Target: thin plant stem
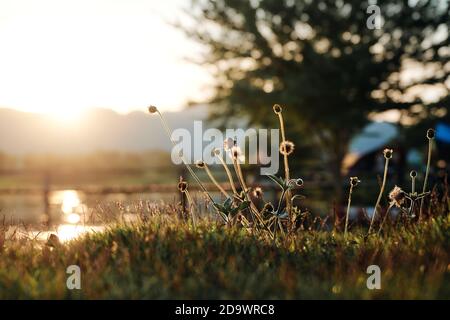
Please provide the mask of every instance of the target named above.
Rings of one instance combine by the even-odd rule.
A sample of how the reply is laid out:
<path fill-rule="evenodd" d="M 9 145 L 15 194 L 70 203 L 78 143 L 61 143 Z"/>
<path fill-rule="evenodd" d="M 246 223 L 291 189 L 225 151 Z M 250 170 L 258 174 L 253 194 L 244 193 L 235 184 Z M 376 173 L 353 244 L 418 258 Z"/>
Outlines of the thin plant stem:
<path fill-rule="evenodd" d="M 241 169 L 240 171 L 239 160 L 234 157 L 232 153 L 231 156 L 236 174 L 238 178 L 238 180 L 244 193 L 244 196 L 246 200 L 250 201 L 251 208 L 253 203 L 253 201 L 252 203 L 247 194 L 247 188 L 243 177 Z M 250 211 L 252 214 L 252 218 L 257 215 L 255 214 L 257 213 L 253 212 L 255 210 L 250 210 Z"/>
<path fill-rule="evenodd" d="M 390 215 L 390 211 L 393 206 L 394 205 L 390 205 L 387 210 L 384 218 L 381 224 L 380 223 L 380 227 L 378 231 L 377 235 L 380 235 L 381 232 L 386 220 L 388 219 L 386 218 Z"/>
<path fill-rule="evenodd" d="M 230 197 L 228 193 L 223 189 L 214 177 L 212 173 L 206 163 L 204 163 L 204 167 L 206 172 L 208 175 L 210 179 L 224 196 L 227 198 L 229 198 Z"/>
<path fill-rule="evenodd" d="M 284 121 L 283 117 L 282 112 L 279 112 L 278 115 L 279 120 L 282 139 L 282 143 L 286 141 L 286 137 L 285 130 Z M 285 180 L 288 181 L 290 180 L 290 173 L 288 160 L 288 156 L 285 152 L 283 155 L 284 165 L 285 176 Z M 291 193 L 288 189 L 286 196 L 286 208 L 289 215 L 290 217 L 291 206 L 290 201 L 291 197 Z"/>
<path fill-rule="evenodd" d="M 201 189 L 211 202 L 216 210 L 218 210 L 214 201 L 209 193 L 201 181 L 192 169 L 185 159 L 183 155 L 179 154 L 181 155 L 179 155 L 183 163 L 191 175 L 200 187 Z M 174 146 L 176 146 L 176 144 L 173 140 L 171 136 L 172 136 L 172 131 L 158 108 L 156 111 L 158 114 L 160 118 L 167 135 L 169 139 Z"/>
<path fill-rule="evenodd" d="M 196 221 L 195 214 L 195 210 L 193 210 L 193 205 L 194 203 L 192 198 L 188 190 L 185 191 L 185 192 L 188 204 L 188 206 L 192 221 L 194 228 L 196 228 Z"/>
<path fill-rule="evenodd" d="M 281 208 L 281 204 L 283 201 L 285 197 L 287 191 L 284 188 L 282 192 L 278 203 L 277 212 L 279 215 Z"/>
<path fill-rule="evenodd" d="M 231 155 L 236 173 L 239 181 L 243 190 L 245 199 L 250 203 L 250 211 L 252 215 L 252 217 L 255 216 L 260 224 L 262 224 L 267 230 L 267 228 L 258 210 L 254 204 L 248 196 L 248 191 L 242 172 L 239 162 L 239 160 L 234 157 L 232 153 Z"/>
<path fill-rule="evenodd" d="M 369 235 L 371 232 L 379 204 L 380 204 L 384 191 L 387 178 L 388 166 L 389 162 L 389 158 L 385 158 L 385 164 L 383 178 L 382 185 L 374 208 L 372 217 L 368 232 Z"/>
<path fill-rule="evenodd" d="M 225 171 L 229 180 L 230 185 L 232 190 L 235 195 L 238 195 L 238 193 L 235 186 L 231 172 L 228 167 L 228 166 L 225 162 L 221 156 L 217 155 L 216 156 L 219 160 L 224 168 Z"/>
<path fill-rule="evenodd" d="M 242 187 L 245 193 L 249 192 L 244 178 L 240 164 L 238 159 L 236 159 L 236 163 L 237 173 L 241 181 L 242 185 Z"/>
<path fill-rule="evenodd" d="M 422 193 L 425 193 L 426 192 L 428 179 L 431 161 L 432 145 L 432 139 L 428 139 L 428 148 L 427 165 L 424 180 L 423 186 Z M 419 221 L 422 217 L 423 208 L 424 202 L 424 198 L 421 199 L 419 214 Z"/>
<path fill-rule="evenodd" d="M 344 238 L 348 237 L 347 236 L 348 226 L 349 216 L 351 204 L 351 200 L 353 189 L 353 184 L 350 184 L 350 188 L 349 192 L 347 208 L 346 215 L 345 225 L 344 234 Z"/>

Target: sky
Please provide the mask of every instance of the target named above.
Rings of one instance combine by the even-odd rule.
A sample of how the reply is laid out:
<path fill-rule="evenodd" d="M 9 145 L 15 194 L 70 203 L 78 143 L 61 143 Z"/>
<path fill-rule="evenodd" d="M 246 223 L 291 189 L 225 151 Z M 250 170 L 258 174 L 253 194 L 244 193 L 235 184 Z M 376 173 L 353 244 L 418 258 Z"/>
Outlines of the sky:
<path fill-rule="evenodd" d="M 204 97 L 205 87 L 211 80 L 206 70 L 197 65 L 187 62 L 185 58 L 197 54 L 202 48 L 185 37 L 183 33 L 166 22 L 186 19 L 180 10 L 190 2 L 181 0 L 23 0 L 0 0 L 0 106 L 19 110 L 52 114 L 64 117 L 71 117 L 90 107 L 110 108 L 122 113 L 143 109 L 150 104 L 158 105 L 162 110 L 180 110 L 190 100 Z"/>

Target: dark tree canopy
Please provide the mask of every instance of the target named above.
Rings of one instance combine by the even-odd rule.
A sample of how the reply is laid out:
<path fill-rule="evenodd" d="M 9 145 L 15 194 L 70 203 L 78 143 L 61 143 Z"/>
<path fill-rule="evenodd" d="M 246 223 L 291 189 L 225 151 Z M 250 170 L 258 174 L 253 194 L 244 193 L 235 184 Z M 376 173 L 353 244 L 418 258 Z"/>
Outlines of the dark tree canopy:
<path fill-rule="evenodd" d="M 369 115 L 392 109 L 401 109 L 409 124 L 445 116 L 450 104 L 449 93 L 450 82 L 449 4 L 447 0 L 402 1 L 396 0 L 371 1 L 345 0 L 222 0 L 209 1 L 194 0 L 189 13 L 195 22 L 193 26 L 185 29 L 189 36 L 207 46 L 208 52 L 199 63 L 213 66 L 215 81 L 215 95 L 210 102 L 214 107 L 214 115 L 226 120 L 231 116 L 247 115 L 253 123 L 267 124 L 273 118 L 271 104 L 278 103 L 285 107 L 289 121 L 295 124 L 294 130 L 313 136 L 328 156 L 337 176 L 351 136 L 367 123 Z M 369 29 L 366 22 L 370 15 L 366 9 L 374 3 L 381 9 L 382 29 Z M 436 101 L 431 102 L 422 100 L 421 93 L 430 86 L 437 87 L 439 94 Z M 418 72 L 409 77 L 402 76 L 402 70 L 415 66 L 416 62 L 426 67 L 426 72 Z"/>

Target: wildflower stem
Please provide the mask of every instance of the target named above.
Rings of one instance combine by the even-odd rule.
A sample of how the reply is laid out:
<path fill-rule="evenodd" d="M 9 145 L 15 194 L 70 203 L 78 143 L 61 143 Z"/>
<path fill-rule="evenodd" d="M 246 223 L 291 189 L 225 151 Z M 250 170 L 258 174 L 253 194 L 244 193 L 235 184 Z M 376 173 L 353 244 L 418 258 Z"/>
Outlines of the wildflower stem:
<path fill-rule="evenodd" d="M 208 175 L 210 179 L 216 186 L 223 195 L 227 198 L 229 197 L 229 195 L 220 185 L 217 181 L 212 174 L 212 173 L 206 163 L 205 164 L 205 170 Z"/>
<path fill-rule="evenodd" d="M 239 194 L 238 193 L 235 186 L 231 172 L 228 167 L 224 160 L 223 159 L 220 155 L 216 155 L 216 156 L 219 160 L 223 166 L 229 180 L 229 182 L 231 186 L 232 190 L 235 195 Z"/>
<path fill-rule="evenodd" d="M 348 237 L 347 236 L 348 226 L 349 216 L 351 204 L 351 200 L 353 189 L 353 185 L 351 182 L 350 187 L 348 199 L 348 201 L 346 215 L 345 225 L 344 234 L 344 238 Z"/>
<path fill-rule="evenodd" d="M 247 193 L 248 189 L 246 185 L 245 179 L 244 179 L 243 175 L 239 161 L 240 160 L 236 158 L 231 155 L 234 163 L 235 170 L 244 193 Z"/>
<path fill-rule="evenodd" d="M 185 159 L 183 155 L 179 154 L 181 155 L 179 155 L 183 163 L 191 175 L 211 202 L 216 210 L 217 210 L 216 204 L 207 190 L 204 186 L 201 181 L 192 169 Z M 172 131 L 167 123 L 165 119 L 159 110 L 156 110 L 160 118 L 167 135 L 168 135 L 169 139 L 174 146 L 176 145 L 175 140 L 174 142 L 171 136 L 172 136 Z"/>
<path fill-rule="evenodd" d="M 196 221 L 195 214 L 195 210 L 193 210 L 193 205 L 194 203 L 192 198 L 188 190 L 185 191 L 185 192 L 188 204 L 188 208 L 189 208 L 188 212 L 190 212 L 191 217 L 194 228 L 196 228 Z"/>
<path fill-rule="evenodd" d="M 250 212 L 252 216 L 253 217 L 251 218 L 256 217 L 258 221 L 261 225 L 267 229 L 267 228 L 258 210 L 252 201 L 248 196 L 248 191 L 242 172 L 239 162 L 239 159 L 238 159 L 231 154 L 235 170 L 242 188 L 243 190 L 245 199 L 249 202 L 250 206 Z"/>
<path fill-rule="evenodd" d="M 284 164 L 285 176 L 285 180 L 288 181 L 290 180 L 290 173 L 288 159 L 288 155 L 289 154 L 285 153 L 283 154 Z M 282 142 L 285 142 L 286 140 L 284 121 L 283 117 L 282 112 L 277 113 L 279 120 L 282 139 Z M 286 209 L 290 217 L 291 207 L 291 192 L 288 190 L 286 194 Z"/>
<path fill-rule="evenodd" d="M 386 158 L 385 156 L 385 165 L 384 170 L 383 179 L 379 194 L 374 208 L 372 217 L 371 222 L 369 228 L 368 234 L 370 234 L 375 218 L 377 211 L 379 205 L 384 192 L 387 176 L 389 160 L 391 158 Z"/>
<path fill-rule="evenodd" d="M 427 164 L 426 169 L 423 186 L 422 193 L 424 193 L 426 192 L 428 179 L 431 161 L 432 145 L 432 139 L 428 139 L 428 149 Z M 421 199 L 419 214 L 419 221 L 422 217 L 423 208 L 424 202 L 424 198 Z"/>
<path fill-rule="evenodd" d="M 280 197 L 277 209 L 277 214 L 279 214 L 281 209 L 281 204 L 283 201 L 285 197 L 287 191 L 285 190 L 287 189 L 283 189 L 282 193 Z"/>
<path fill-rule="evenodd" d="M 384 225 L 386 221 L 388 216 L 389 216 L 391 208 L 393 207 L 393 204 L 391 204 L 388 208 L 386 212 L 385 216 L 381 224 L 380 223 L 380 227 L 377 234 L 378 235 L 380 234 Z"/>

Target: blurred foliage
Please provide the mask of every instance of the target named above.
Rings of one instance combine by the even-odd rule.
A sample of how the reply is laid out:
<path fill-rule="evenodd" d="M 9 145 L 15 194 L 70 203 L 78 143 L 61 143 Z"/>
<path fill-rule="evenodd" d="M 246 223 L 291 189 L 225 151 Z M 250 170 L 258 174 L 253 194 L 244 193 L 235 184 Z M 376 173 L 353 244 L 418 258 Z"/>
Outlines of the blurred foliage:
<path fill-rule="evenodd" d="M 305 143 L 319 147 L 325 164 L 332 171 L 337 182 L 336 188 L 340 188 L 340 168 L 350 140 L 369 120 L 369 115 L 393 109 L 401 110 L 403 124 L 413 125 L 425 122 L 427 127 L 440 118 L 447 116 L 450 103 L 448 79 L 450 75 L 448 25 L 450 18 L 448 0 L 428 0 L 406 1 L 393 0 L 375 1 L 345 0 L 213 0 L 192 0 L 192 6 L 187 13 L 192 19 L 193 23 L 181 26 L 189 36 L 204 45 L 207 50 L 198 63 L 209 67 L 215 78 L 215 93 L 209 103 L 214 106 L 211 119 L 219 118 L 227 121 L 244 116 L 250 118 L 251 123 L 275 127 L 277 119 L 273 116 L 271 104 L 278 103 L 284 106 L 288 125 L 288 136 L 300 146 Z M 382 29 L 369 29 L 366 23 L 371 13 L 367 13 L 368 5 L 377 4 L 381 10 Z M 432 102 L 424 100 L 420 93 L 432 86 L 440 90 L 440 98 Z M 410 67 L 417 67 L 417 63 L 427 71 L 407 77 L 401 77 L 401 70 Z"/>

